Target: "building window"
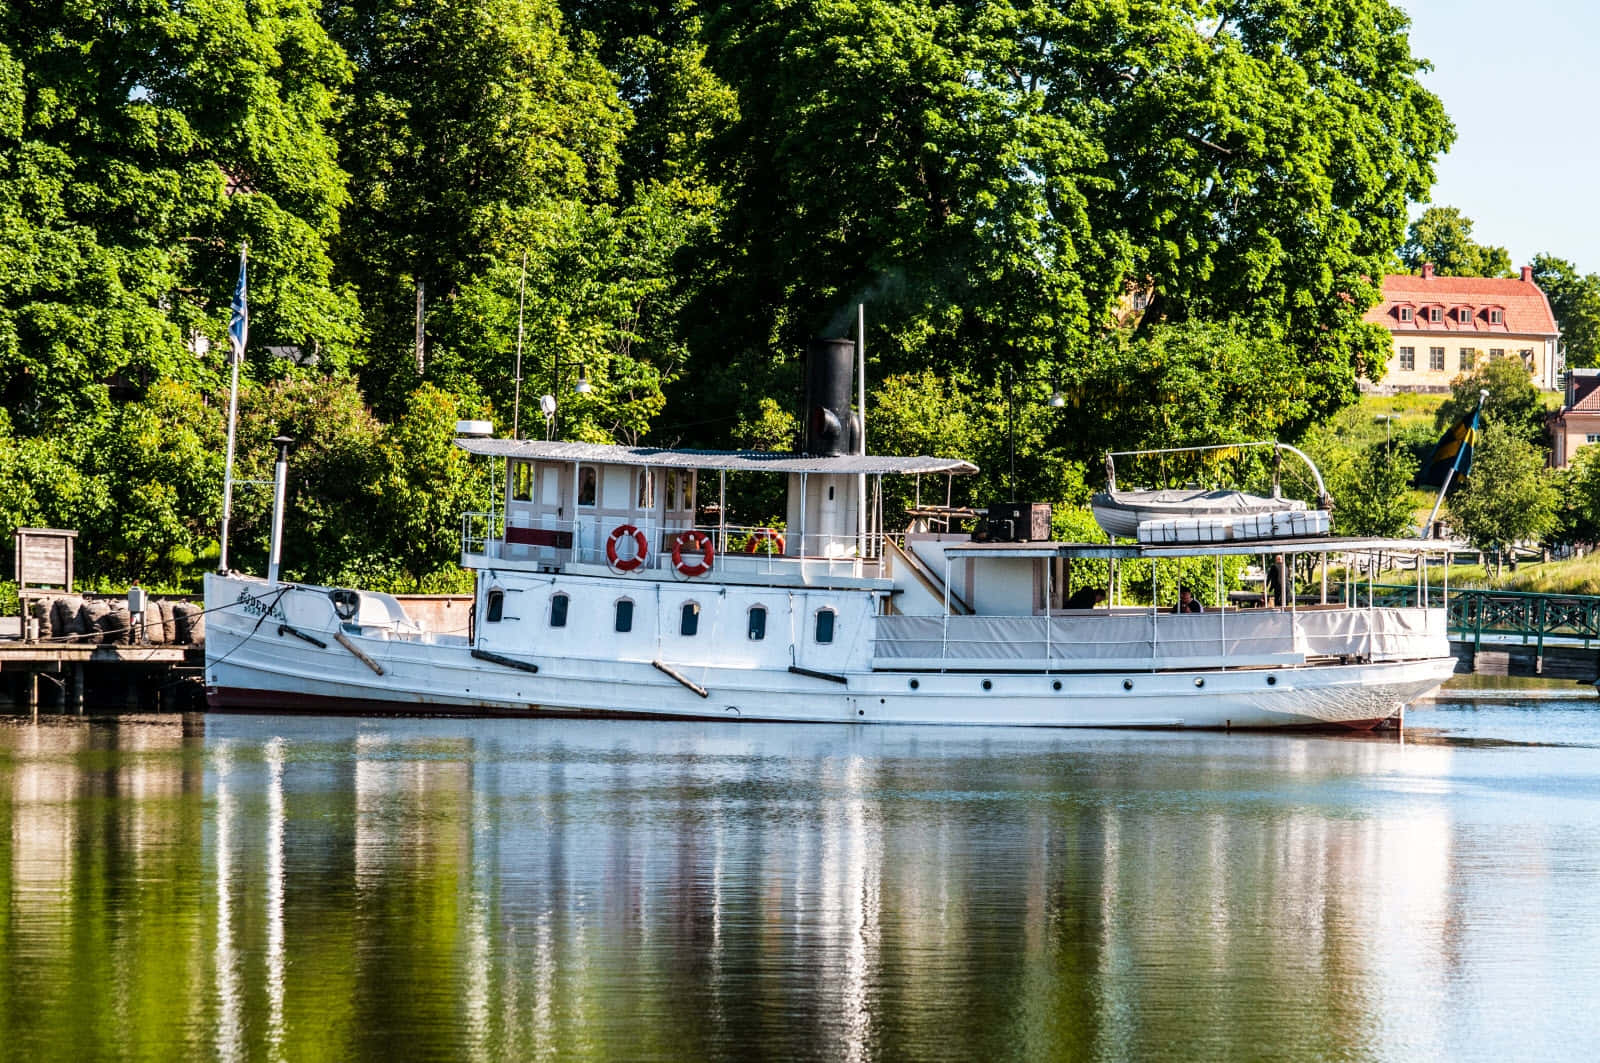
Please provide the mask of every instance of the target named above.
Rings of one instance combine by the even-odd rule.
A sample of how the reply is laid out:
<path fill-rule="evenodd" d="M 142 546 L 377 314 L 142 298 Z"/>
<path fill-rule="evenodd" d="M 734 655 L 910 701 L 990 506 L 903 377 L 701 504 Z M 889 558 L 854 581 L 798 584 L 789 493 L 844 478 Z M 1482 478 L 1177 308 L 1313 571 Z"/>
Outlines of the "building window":
<path fill-rule="evenodd" d="M 1461 307 L 1457 309 L 1457 320 L 1461 323 L 1469 323 L 1472 316 L 1472 309 L 1469 307 Z"/>
<path fill-rule="evenodd" d="M 485 618 L 487 622 L 496 623 L 502 621 L 505 592 L 500 589 L 492 589 L 488 594 L 486 603 Z"/>
<path fill-rule="evenodd" d="M 1442 307 L 1437 306 L 1429 307 L 1428 314 L 1428 320 L 1433 323 L 1440 323 L 1443 319 L 1443 312 Z"/>
<path fill-rule="evenodd" d="M 1403 322 L 1411 322 L 1413 319 L 1413 309 L 1410 307 L 1400 307 L 1398 310 L 1399 320 Z"/>
<path fill-rule="evenodd" d="M 767 611 L 764 606 L 757 605 L 750 608 L 748 615 L 747 635 L 750 640 L 759 641 L 764 639 L 766 626 Z"/>
<path fill-rule="evenodd" d="M 1498 309 L 1491 309 L 1489 312 L 1489 319 L 1492 324 L 1501 324 L 1503 320 L 1503 312 Z"/>
<path fill-rule="evenodd" d="M 1504 357 L 1505 350 L 1501 348 L 1491 348 L 1489 351 L 1489 355 L 1491 359 L 1496 359 Z"/>
<path fill-rule="evenodd" d="M 1600 433 L 1590 433 L 1585 435 L 1585 443 L 1590 444 L 1600 442 Z"/>
<path fill-rule="evenodd" d="M 1399 366 L 1402 371 L 1413 371 L 1415 368 L 1415 348 L 1407 346 L 1403 346 L 1399 348 Z"/>
<path fill-rule="evenodd" d="M 697 634 L 700 609 L 698 603 L 690 602 L 682 605 L 680 620 L 680 635 L 688 637 L 693 636 Z"/>
<path fill-rule="evenodd" d="M 533 465 L 528 462 L 515 462 L 512 467 L 512 489 L 511 496 L 513 500 L 522 501 L 531 501 L 533 486 Z"/>
<path fill-rule="evenodd" d="M 1429 352 L 1429 369 L 1433 371 L 1442 371 L 1445 367 L 1445 348 L 1441 347 L 1430 347 Z"/>
<path fill-rule="evenodd" d="M 566 626 L 568 616 L 569 596 L 564 593 L 558 593 L 551 598 L 550 627 L 555 628 L 561 628 Z"/>
<path fill-rule="evenodd" d="M 1475 351 L 1471 348 L 1461 348 L 1459 351 L 1459 369 L 1465 371 L 1469 371 L 1475 367 Z"/>
<path fill-rule="evenodd" d="M 633 622 L 634 604 L 632 600 L 625 598 L 617 600 L 615 604 L 615 614 L 614 631 L 620 633 L 626 633 L 631 631 Z"/>
<path fill-rule="evenodd" d="M 830 644 L 834 638 L 836 612 L 830 608 L 822 608 L 816 613 L 815 630 L 815 641 L 819 644 Z"/>
<path fill-rule="evenodd" d="M 596 505 L 597 487 L 597 471 L 594 466 L 586 465 L 580 465 L 578 476 L 578 496 L 577 505 L 582 506 L 592 506 Z"/>

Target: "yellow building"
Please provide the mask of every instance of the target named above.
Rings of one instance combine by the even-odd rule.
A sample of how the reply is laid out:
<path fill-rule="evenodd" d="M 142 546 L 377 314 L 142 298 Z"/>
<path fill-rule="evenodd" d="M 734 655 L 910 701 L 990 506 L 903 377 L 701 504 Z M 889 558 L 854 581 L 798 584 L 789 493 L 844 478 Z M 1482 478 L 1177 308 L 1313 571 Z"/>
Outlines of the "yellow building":
<path fill-rule="evenodd" d="M 1481 361 L 1503 356 L 1520 358 L 1538 388 L 1555 391 L 1560 385 L 1559 329 L 1546 296 L 1533 280 L 1531 267 L 1522 267 L 1520 278 L 1441 277 L 1426 263 L 1421 274 L 1394 274 L 1383 277 L 1383 300 L 1366 313 L 1364 320 L 1385 326 L 1393 337 L 1393 348 L 1383 380 L 1365 386 L 1378 391 L 1448 391 L 1455 377 L 1473 370 Z"/>

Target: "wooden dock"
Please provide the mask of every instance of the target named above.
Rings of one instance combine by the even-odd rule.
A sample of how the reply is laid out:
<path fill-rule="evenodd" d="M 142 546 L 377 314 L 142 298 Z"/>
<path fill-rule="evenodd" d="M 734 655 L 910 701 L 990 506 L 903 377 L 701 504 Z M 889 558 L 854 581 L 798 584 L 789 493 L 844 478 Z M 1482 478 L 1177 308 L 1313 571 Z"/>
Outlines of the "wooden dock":
<path fill-rule="evenodd" d="M 203 707 L 204 646 L 51 643 L 0 640 L 0 689 L 14 711 L 82 713 L 89 707 L 136 711 L 186 711 Z"/>

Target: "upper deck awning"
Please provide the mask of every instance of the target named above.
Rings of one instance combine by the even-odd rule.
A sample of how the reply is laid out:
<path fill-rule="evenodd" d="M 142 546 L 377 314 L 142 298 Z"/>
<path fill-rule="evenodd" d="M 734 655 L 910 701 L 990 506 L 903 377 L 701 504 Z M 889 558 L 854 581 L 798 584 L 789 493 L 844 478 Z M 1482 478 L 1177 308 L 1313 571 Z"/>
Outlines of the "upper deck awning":
<path fill-rule="evenodd" d="M 1376 553 L 1408 554 L 1458 552 L 1470 549 L 1465 543 L 1446 540 L 1434 540 L 1328 536 L 1323 537 L 1273 538 L 1173 544 L 1126 544 L 1046 542 L 1008 542 L 974 543 L 948 546 L 943 553 L 950 558 L 1051 558 L 1127 559 L 1208 556 L 1242 556 L 1268 554 Z"/>
<path fill-rule="evenodd" d="M 948 458 L 857 455 L 814 457 L 781 452 L 693 450 L 627 446 L 559 441 L 494 439 L 458 437 L 455 444 L 470 453 L 500 458 L 685 469 L 823 474 L 976 474 L 978 468 L 969 462 Z"/>

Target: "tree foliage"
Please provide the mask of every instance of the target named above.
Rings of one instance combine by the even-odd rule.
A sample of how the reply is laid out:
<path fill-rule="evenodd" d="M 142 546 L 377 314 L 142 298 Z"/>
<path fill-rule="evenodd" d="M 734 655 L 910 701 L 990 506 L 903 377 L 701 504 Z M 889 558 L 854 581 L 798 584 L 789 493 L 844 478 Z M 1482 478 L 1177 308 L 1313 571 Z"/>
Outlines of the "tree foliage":
<path fill-rule="evenodd" d="M 1431 263 L 1437 275 L 1469 277 L 1508 277 L 1512 275 L 1512 265 L 1509 252 L 1504 247 L 1481 245 L 1472 239 L 1473 222 L 1454 206 L 1428 207 L 1408 228 L 1406 241 L 1400 251 L 1402 263 L 1413 272 L 1420 272 L 1424 263 Z"/>
<path fill-rule="evenodd" d="M 1547 442 L 1547 412 L 1542 394 L 1519 357 L 1503 356 L 1482 361 L 1473 372 L 1459 376 L 1452 384 L 1451 394 L 1440 406 L 1436 414 L 1435 427 L 1440 431 L 1470 415 L 1477 408 L 1481 391 L 1489 391 L 1483 407 L 1483 421 L 1498 424 L 1505 430 L 1527 441 Z"/>
<path fill-rule="evenodd" d="M 708 251 L 693 326 L 730 349 L 726 372 L 685 386 L 731 402 L 754 381 L 769 395 L 792 369 L 769 353 L 798 350 L 807 335 L 842 327 L 854 300 L 872 302 L 874 357 L 881 375 L 927 367 L 993 372 L 1003 363 L 1048 369 L 1077 362 L 1098 342 L 1120 300 L 1134 288 L 1150 296 L 1145 321 L 1238 320 L 1253 334 L 1296 346 L 1319 408 L 1351 400 L 1359 371 L 1384 359 L 1387 336 L 1360 321 L 1403 233 L 1406 200 L 1426 196 L 1435 156 L 1453 136 L 1437 100 L 1419 85 L 1401 12 L 1380 0 L 1194 3 L 1177 0 L 1097 7 L 1090 18 L 1077 6 L 859 2 L 819 5 L 746 0 L 719 6 L 706 21 L 709 64 L 737 94 L 738 116 L 711 149 L 727 180 L 725 221 Z"/>
<path fill-rule="evenodd" d="M 1491 423 L 1484 429 L 1475 453 L 1472 469 L 1463 488 L 1451 496 L 1448 506 L 1453 525 L 1476 549 L 1497 552 L 1519 542 L 1541 540 L 1556 527 L 1559 498 L 1540 449 L 1500 424 Z"/>
<path fill-rule="evenodd" d="M 1541 254 L 1535 256 L 1532 263 L 1534 280 L 1547 296 L 1561 331 L 1568 367 L 1590 367 L 1600 364 L 1600 275 L 1592 273 L 1580 275 L 1571 261 Z"/>
<path fill-rule="evenodd" d="M 935 0 L 641 4 L 635 0 L 492 0 L 455 6 L 396 0 L 87 4 L 0 1 L 0 519 L 83 529 L 87 573 L 181 579 L 215 556 L 225 329 L 240 241 L 251 242 L 251 327 L 239 451 L 241 478 L 268 478 L 275 434 L 296 437 L 286 568 L 313 579 L 436 586 L 450 578 L 456 510 L 473 507 L 485 484 L 447 439 L 452 418 L 472 413 L 538 436 L 538 395 L 555 395 L 562 438 L 783 446 L 800 383 L 798 356 L 810 335 L 844 331 L 868 301 L 872 446 L 960 455 L 984 468 L 954 499 L 982 504 L 1006 496 L 1081 504 L 1105 448 L 1295 435 L 1354 396 L 1356 375 L 1387 360 L 1388 335 L 1361 320 L 1453 133 L 1438 101 L 1419 84 L 1402 12 L 1384 0 L 1141 0 L 1137 3 L 958 4 Z M 241 490 L 230 553 L 244 567 L 265 558 L 265 496 Z M 417 290 L 425 295 L 423 364 L 413 350 Z"/>
<path fill-rule="evenodd" d="M 1376 444 L 1344 456 L 1344 460 L 1324 470 L 1330 491 L 1336 501 L 1333 517 L 1336 533 L 1363 536 L 1397 537 L 1414 534 L 1417 520 L 1413 506 L 1411 486 L 1417 474 L 1419 462 L 1404 448 L 1386 444 Z"/>

